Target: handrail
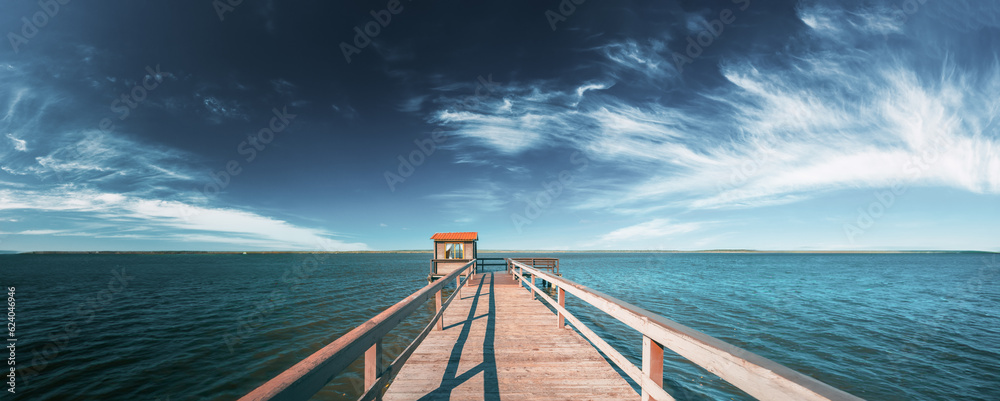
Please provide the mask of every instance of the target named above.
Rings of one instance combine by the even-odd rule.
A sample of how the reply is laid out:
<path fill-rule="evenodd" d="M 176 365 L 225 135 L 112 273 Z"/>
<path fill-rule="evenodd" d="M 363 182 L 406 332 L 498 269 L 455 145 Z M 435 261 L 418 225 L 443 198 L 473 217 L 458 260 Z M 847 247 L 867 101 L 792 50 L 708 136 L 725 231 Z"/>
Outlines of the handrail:
<path fill-rule="evenodd" d="M 550 275 L 512 259 L 512 274 L 529 287 L 533 297 L 537 294 L 557 310 L 560 327 L 563 319 L 567 320 L 610 359 L 638 383 L 642 389 L 643 399 L 673 400 L 662 388 L 662 358 L 664 346 L 739 388 L 757 399 L 766 400 L 862 400 L 857 397 L 760 356 L 620 300 L 561 277 Z M 570 293 L 643 334 L 643 367 L 641 371 L 565 309 L 564 291 Z M 557 287 L 559 298 L 558 303 L 533 284 L 535 275 Z M 524 272 L 532 274 L 531 282 L 524 280 Z"/>
<path fill-rule="evenodd" d="M 506 258 L 498 257 L 476 257 L 477 264 L 476 271 L 485 271 L 485 267 L 507 266 Z M 504 261 L 501 263 L 487 263 L 487 261 Z"/>
<path fill-rule="evenodd" d="M 512 272 L 517 279 L 519 283 L 525 283 L 529 288 L 533 298 L 536 294 L 556 309 L 559 320 L 557 327 L 563 328 L 564 320 L 568 320 L 573 326 L 599 350 L 609 358 L 631 378 L 639 384 L 643 391 L 644 401 L 648 393 L 655 400 L 675 400 L 662 389 L 662 376 L 659 382 L 655 382 L 653 378 L 638 369 L 619 352 L 565 309 L 565 292 L 559 286 L 559 303 L 555 302 L 543 291 L 534 286 L 535 273 L 539 273 L 536 269 L 531 278 L 531 282 L 525 281 L 523 271 L 517 271 L 522 267 L 534 270 L 519 262 L 514 262 Z"/>
<path fill-rule="evenodd" d="M 559 258 L 535 258 L 509 258 L 512 260 L 520 262 L 528 265 L 536 269 L 547 269 L 551 271 L 557 275 L 561 275 L 559 268 Z"/>
<path fill-rule="evenodd" d="M 429 272 L 429 276 L 437 276 L 437 264 L 441 262 L 460 262 L 464 261 L 469 262 L 473 262 L 477 260 L 477 258 L 465 259 L 466 258 L 458 259 L 435 259 L 430 259 Z M 464 269 L 464 266 L 458 270 Z"/>
<path fill-rule="evenodd" d="M 432 329 L 442 329 L 442 317 L 445 310 L 471 276 L 467 274 L 462 281 L 462 273 L 476 264 L 473 260 L 441 279 L 427 285 L 355 328 L 241 398 L 240 401 L 277 400 L 306 400 L 319 391 L 340 372 L 364 354 L 366 392 L 362 399 L 381 398 L 381 390 L 396 374 L 412 353 Z M 381 365 L 381 338 L 421 306 L 432 294 L 435 295 L 437 312 L 423 332 L 382 372 Z M 441 303 L 441 289 L 452 279 L 456 279 L 456 290 L 445 302 Z"/>

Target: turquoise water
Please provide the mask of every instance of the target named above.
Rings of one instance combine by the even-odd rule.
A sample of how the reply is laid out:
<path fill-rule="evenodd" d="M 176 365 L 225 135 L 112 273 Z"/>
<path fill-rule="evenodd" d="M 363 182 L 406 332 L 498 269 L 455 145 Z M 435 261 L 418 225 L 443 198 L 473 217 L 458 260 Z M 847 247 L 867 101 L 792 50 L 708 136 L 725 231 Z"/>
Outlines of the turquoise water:
<path fill-rule="evenodd" d="M 0 255 L 0 287 L 16 286 L 19 374 L 16 399 L 35 400 L 91 399 L 122 400 L 236 399 L 425 284 L 429 254 L 341 254 L 321 255 Z M 830 255 L 826 254 L 601 254 L 557 254 L 566 277 L 773 360 L 863 398 L 875 400 L 946 399 L 1000 400 L 1000 260 L 995 255 L 957 254 Z M 665 388 L 680 400 L 719 399 L 750 399 L 745 394 L 667 351 Z M 568 297 L 569 308 L 634 362 L 640 360 L 641 335 Z M 356 363 L 314 398 L 319 399 L 353 399 L 361 392 L 361 363 Z M 433 312 L 431 302 L 386 338 L 386 353 L 393 358 L 416 334 Z"/>

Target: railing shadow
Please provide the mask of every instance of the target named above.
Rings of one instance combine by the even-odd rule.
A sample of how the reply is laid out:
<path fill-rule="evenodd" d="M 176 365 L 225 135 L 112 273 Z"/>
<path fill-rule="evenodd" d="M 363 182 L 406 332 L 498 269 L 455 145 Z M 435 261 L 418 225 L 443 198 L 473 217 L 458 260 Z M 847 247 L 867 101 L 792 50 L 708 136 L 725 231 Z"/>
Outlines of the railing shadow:
<path fill-rule="evenodd" d="M 484 371 L 484 400 L 496 401 L 500 400 L 499 394 L 498 371 L 497 373 L 494 347 L 496 316 L 496 304 L 494 278 L 494 274 L 490 273 L 489 309 L 486 332 L 485 333 L 483 347 L 483 363 L 486 368 Z"/>
<path fill-rule="evenodd" d="M 499 401 L 499 388 L 494 349 L 496 312 L 493 273 L 482 275 L 471 305 L 468 317 L 462 322 L 447 327 L 454 327 L 459 324 L 464 325 L 451 351 L 447 365 L 438 389 L 420 398 L 419 400 L 438 399 L 443 395 L 450 397 L 452 391 L 482 371 L 484 378 L 484 400 Z M 464 347 L 468 340 L 472 326 L 482 315 L 476 317 L 476 312 L 483 293 L 483 286 L 487 276 L 489 279 L 488 297 L 489 309 L 483 345 L 483 362 L 469 370 L 459 375 L 458 372 Z"/>

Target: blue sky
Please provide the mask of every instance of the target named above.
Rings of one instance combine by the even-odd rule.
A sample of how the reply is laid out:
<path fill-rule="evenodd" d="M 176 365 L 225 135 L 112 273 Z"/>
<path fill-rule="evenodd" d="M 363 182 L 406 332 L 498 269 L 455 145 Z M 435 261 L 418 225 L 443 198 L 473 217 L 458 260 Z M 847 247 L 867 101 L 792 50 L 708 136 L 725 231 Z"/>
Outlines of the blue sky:
<path fill-rule="evenodd" d="M 553 2 L 355 2 L 350 5 L 262 1 L 215 7 L 212 2 L 73 2 L 46 10 L 34 1 L 7 2 L 0 19 L 7 40 L 0 52 L 0 250 L 363 250 L 430 249 L 429 235 L 441 231 L 479 231 L 482 249 L 704 249 L 827 250 L 920 249 L 999 250 L 1000 226 L 1000 6 L 988 1 L 763 1 Z"/>

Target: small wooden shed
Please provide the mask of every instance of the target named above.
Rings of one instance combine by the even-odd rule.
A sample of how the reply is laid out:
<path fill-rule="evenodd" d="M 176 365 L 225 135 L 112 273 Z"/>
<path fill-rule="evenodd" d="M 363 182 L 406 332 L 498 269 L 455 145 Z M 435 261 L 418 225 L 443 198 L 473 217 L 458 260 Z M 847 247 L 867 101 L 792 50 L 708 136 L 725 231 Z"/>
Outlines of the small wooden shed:
<path fill-rule="evenodd" d="M 455 270 L 460 268 L 469 262 L 477 258 L 477 250 L 478 232 L 450 232 L 448 233 L 435 233 L 431 238 L 434 242 L 434 253 L 430 265 L 430 279 L 444 276 Z"/>

